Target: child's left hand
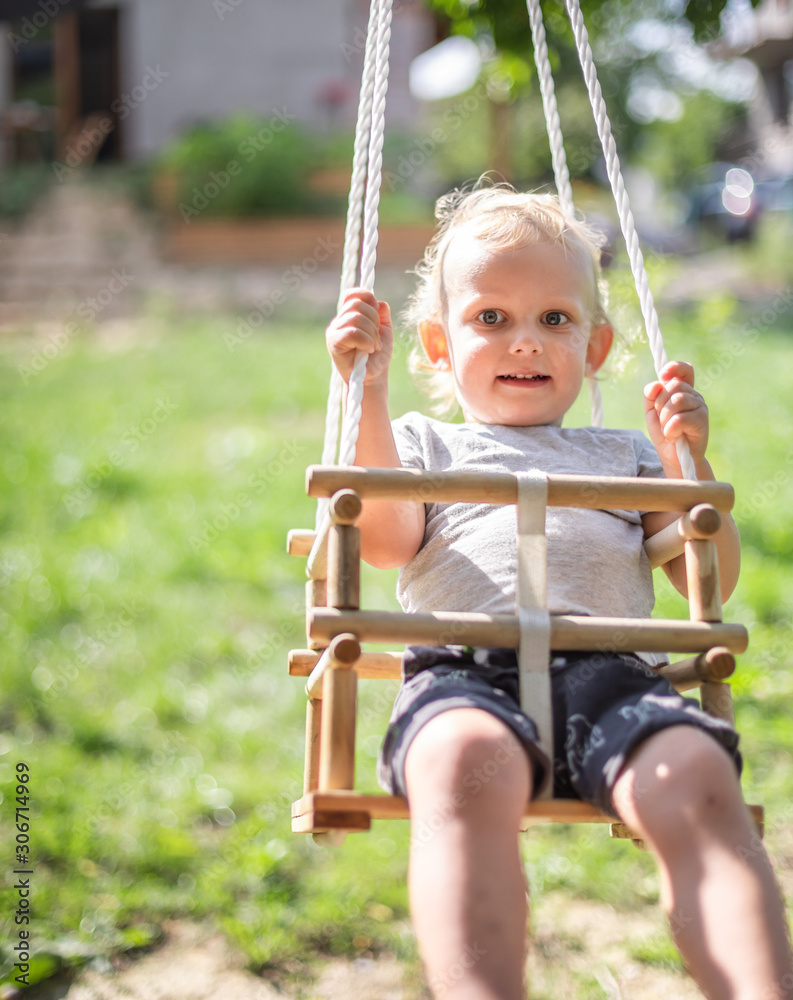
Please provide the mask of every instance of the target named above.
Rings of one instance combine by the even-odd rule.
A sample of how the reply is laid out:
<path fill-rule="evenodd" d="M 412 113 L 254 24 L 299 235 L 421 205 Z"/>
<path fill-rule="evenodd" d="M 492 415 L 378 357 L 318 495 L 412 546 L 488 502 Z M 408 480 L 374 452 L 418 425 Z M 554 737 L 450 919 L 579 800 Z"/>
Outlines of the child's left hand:
<path fill-rule="evenodd" d="M 645 404 L 645 414 L 649 437 L 655 446 L 667 475 L 679 477 L 681 473 L 675 447 L 677 440 L 683 437 L 687 440 L 693 461 L 697 464 L 704 458 L 708 440 L 708 410 L 703 398 L 694 389 L 694 368 L 685 362 L 670 361 L 661 372 L 660 380 L 649 384 L 644 388 Z"/>

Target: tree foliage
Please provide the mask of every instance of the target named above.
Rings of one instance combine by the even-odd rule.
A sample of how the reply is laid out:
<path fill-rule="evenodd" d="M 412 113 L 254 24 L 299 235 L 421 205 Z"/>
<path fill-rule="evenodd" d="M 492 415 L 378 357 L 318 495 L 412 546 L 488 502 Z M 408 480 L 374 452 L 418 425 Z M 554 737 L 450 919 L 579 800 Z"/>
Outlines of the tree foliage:
<path fill-rule="evenodd" d="M 527 54 L 533 50 L 525 0 L 426 0 L 428 6 L 451 21 L 454 33 L 474 36 L 484 31 L 490 34 L 499 50 Z M 594 38 L 607 29 L 612 18 L 631 17 L 637 19 L 643 15 L 643 8 L 654 8 L 654 14 L 661 8 L 670 16 L 680 16 L 691 23 L 696 41 L 704 42 L 717 37 L 720 32 L 720 17 L 729 0 L 669 0 L 656 4 L 642 3 L 635 0 L 581 0 L 581 6 L 590 34 Z M 544 3 L 544 13 L 549 41 L 560 41 L 562 36 L 571 37 L 564 3 L 559 0 Z M 753 7 L 758 6 L 760 0 L 750 0 Z"/>

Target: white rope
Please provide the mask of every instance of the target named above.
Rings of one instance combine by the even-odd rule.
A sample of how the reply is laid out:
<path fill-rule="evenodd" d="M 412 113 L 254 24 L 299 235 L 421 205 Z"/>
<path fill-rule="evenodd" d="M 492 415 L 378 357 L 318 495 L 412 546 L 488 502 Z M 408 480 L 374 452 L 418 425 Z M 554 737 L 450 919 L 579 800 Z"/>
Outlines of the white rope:
<path fill-rule="evenodd" d="M 540 0 L 527 0 L 527 5 L 533 41 L 535 63 L 537 68 L 547 131 L 550 145 L 555 183 L 563 212 L 569 218 L 574 218 L 574 208 L 573 195 L 563 142 L 561 126 L 555 94 L 555 90 L 541 9 Z"/>
<path fill-rule="evenodd" d="M 527 7 L 532 34 L 535 62 L 537 69 L 546 126 L 550 146 L 555 184 L 563 213 L 570 219 L 574 218 L 575 213 L 572 189 L 566 157 L 560 120 L 541 7 L 540 0 L 527 0 Z M 599 383 L 593 375 L 587 378 L 590 398 L 591 420 L 593 426 L 601 428 L 604 424 L 603 404 Z"/>
<path fill-rule="evenodd" d="M 384 136 L 385 106 L 388 83 L 390 41 L 393 0 L 379 0 L 371 128 L 369 142 L 368 168 L 363 217 L 361 261 L 361 286 L 371 291 L 374 287 L 376 254 L 378 240 L 379 200 L 382 176 L 382 155 Z M 339 454 L 339 465 L 352 465 L 354 461 L 361 417 L 364 383 L 368 354 L 358 351 L 349 381 Z"/>
<path fill-rule="evenodd" d="M 359 261 L 360 239 L 366 183 L 373 102 L 378 15 L 380 0 L 371 0 L 356 124 L 351 182 L 348 203 L 337 313 L 341 310 L 342 301 L 348 289 L 355 285 Z M 339 439 L 339 424 L 343 401 L 343 380 L 336 367 L 332 366 L 326 414 L 325 435 L 321 461 L 323 465 L 335 464 Z M 315 523 L 318 531 L 330 502 L 328 498 L 319 498 Z"/>
<path fill-rule="evenodd" d="M 567 7 L 579 57 L 604 155 L 609 179 L 617 208 L 621 228 L 626 245 L 656 372 L 658 376 L 668 360 L 652 295 L 618 158 L 616 146 L 596 70 L 591 47 L 578 0 L 566 0 Z M 677 452 L 683 474 L 686 479 L 696 480 L 696 472 L 686 440 L 678 439 Z"/>

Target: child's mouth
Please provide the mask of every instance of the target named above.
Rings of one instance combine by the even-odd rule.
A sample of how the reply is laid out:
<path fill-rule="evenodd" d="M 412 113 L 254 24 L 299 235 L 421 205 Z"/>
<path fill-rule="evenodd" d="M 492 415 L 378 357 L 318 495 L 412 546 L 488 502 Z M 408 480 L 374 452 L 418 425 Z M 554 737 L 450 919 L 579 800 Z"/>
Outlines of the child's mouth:
<path fill-rule="evenodd" d="M 536 387 L 550 381 L 550 376 L 539 374 L 532 374 L 530 375 L 503 375 L 497 376 L 497 380 L 505 384 L 523 388 L 532 387 Z"/>

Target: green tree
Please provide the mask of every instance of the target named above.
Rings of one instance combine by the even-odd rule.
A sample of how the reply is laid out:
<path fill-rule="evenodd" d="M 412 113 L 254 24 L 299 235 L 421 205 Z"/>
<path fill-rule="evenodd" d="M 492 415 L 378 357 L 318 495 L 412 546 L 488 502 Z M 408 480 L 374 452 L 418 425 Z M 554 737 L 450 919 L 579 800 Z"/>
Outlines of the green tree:
<path fill-rule="evenodd" d="M 643 30 L 677 32 L 669 37 L 702 44 L 717 38 L 721 31 L 720 17 L 728 0 L 671 0 L 580 0 L 595 55 L 599 78 L 622 156 L 628 160 L 641 153 L 645 162 L 659 162 L 664 179 L 673 184 L 713 157 L 721 139 L 737 118 L 738 105 L 676 75 L 668 50 L 640 37 Z M 514 105 L 508 115 L 503 108 L 491 111 L 491 147 L 498 138 L 502 161 L 490 164 L 512 179 L 550 175 L 550 157 L 545 143 L 537 140 L 545 131 L 537 89 L 531 34 L 525 0 L 427 0 L 428 5 L 449 22 L 451 32 L 478 39 L 491 38 L 496 54 L 484 71 L 501 85 L 488 88 L 492 102 Z M 545 0 L 543 14 L 572 176 L 586 175 L 600 155 L 569 22 L 563 0 Z M 668 121 L 640 115 L 630 104 L 640 90 L 674 105 Z M 684 154 L 673 165 L 668 147 L 665 161 L 663 143 L 678 142 L 706 108 L 709 126 L 683 142 Z M 510 134 L 505 144 L 503 130 Z"/>

